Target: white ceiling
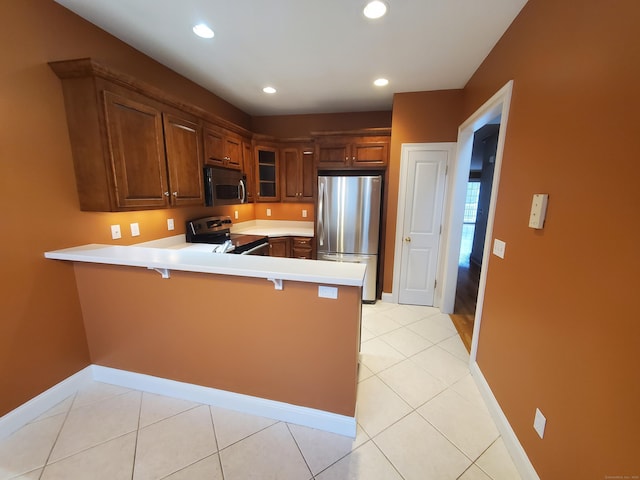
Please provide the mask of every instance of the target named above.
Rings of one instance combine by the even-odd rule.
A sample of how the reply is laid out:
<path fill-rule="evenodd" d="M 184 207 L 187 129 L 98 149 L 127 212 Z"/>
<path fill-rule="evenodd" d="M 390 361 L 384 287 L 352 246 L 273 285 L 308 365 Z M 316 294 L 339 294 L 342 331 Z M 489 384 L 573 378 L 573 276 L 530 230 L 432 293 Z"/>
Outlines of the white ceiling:
<path fill-rule="evenodd" d="M 65 7 L 252 115 L 270 115 L 385 110 L 391 110 L 393 93 L 462 88 L 525 4 L 527 0 L 388 0 L 389 12 L 383 19 L 369 20 L 362 15 L 363 0 L 54 0 Z M 208 41 L 192 34 L 192 26 L 201 22 L 208 24 L 215 32 L 215 37 Z M 387 77 L 391 83 L 385 88 L 374 87 L 372 82 L 379 77 Z M 274 95 L 263 94 L 262 87 L 273 85 L 279 91 Z"/>

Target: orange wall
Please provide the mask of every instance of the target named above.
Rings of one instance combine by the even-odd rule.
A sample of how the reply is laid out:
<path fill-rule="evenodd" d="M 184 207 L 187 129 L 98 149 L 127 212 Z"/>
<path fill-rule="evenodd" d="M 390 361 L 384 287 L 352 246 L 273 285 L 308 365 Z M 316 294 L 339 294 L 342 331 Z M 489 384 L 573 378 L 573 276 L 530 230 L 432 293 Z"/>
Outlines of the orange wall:
<path fill-rule="evenodd" d="M 252 132 L 283 138 L 308 137 L 313 131 L 340 131 L 370 128 L 387 128 L 391 126 L 391 111 L 380 111 L 376 112 L 359 112 L 324 114 L 294 115 L 252 117 Z"/>
<path fill-rule="evenodd" d="M 383 292 L 390 293 L 392 289 L 396 225 L 401 154 L 401 145 L 405 143 L 455 142 L 457 138 L 457 129 L 461 122 L 463 99 L 462 90 L 447 90 L 443 91 L 421 92 L 394 94 L 393 116 L 389 168 L 388 166 L 387 215 L 385 238 Z"/>
<path fill-rule="evenodd" d="M 618 0 L 614 2 L 531 0 L 465 87 L 465 118 L 509 80 L 514 81 L 493 235 L 507 242 L 505 259 L 490 257 L 477 361 L 541 479 L 601 479 L 640 474 L 640 407 L 640 380 L 638 350 L 640 331 L 637 309 L 638 274 L 640 270 L 638 208 L 640 129 L 637 110 L 640 105 L 640 1 Z M 549 193 L 547 220 L 541 232 L 527 227 L 533 193 Z M 536 406 L 547 418 L 546 436 L 541 441 L 532 428 Z"/>
<path fill-rule="evenodd" d="M 297 203 L 293 202 L 289 203 L 283 202 L 281 203 L 256 203 L 254 206 L 254 214 L 256 219 L 265 220 L 291 220 L 314 222 L 314 203 Z M 307 216 L 306 218 L 302 216 L 302 210 L 307 210 Z M 271 209 L 271 216 L 267 216 L 267 209 Z"/>
<path fill-rule="evenodd" d="M 338 300 L 318 298 L 318 284 L 284 281 L 283 290 L 275 290 L 272 282 L 264 279 L 202 274 L 172 271 L 170 279 L 163 279 L 158 273 L 145 269 L 103 265 L 77 264 L 75 269 L 92 364 L 106 366 L 318 409 L 352 417 L 355 413 L 361 291 L 359 287 L 338 286 Z"/>
<path fill-rule="evenodd" d="M 43 259 L 44 251 L 89 243 L 113 243 L 126 244 L 167 236 L 166 218 L 175 218 L 177 233 L 184 233 L 184 219 L 211 212 L 232 213 L 232 208 L 218 210 L 201 208 L 122 213 L 92 213 L 79 211 L 61 84 L 47 65 L 49 61 L 90 56 L 169 91 L 173 94 L 245 126 L 251 122 L 247 115 L 100 30 L 50 0 L 22 0 L 18 2 L 2 2 L 0 18 L 0 33 L 3 47 L 0 51 L 0 186 L 3 193 L 1 246 L 3 277 L 0 302 L 0 416 L 90 364 L 73 271 L 70 265 Z M 123 239 L 111 241 L 109 224 L 121 224 Z M 254 219 L 252 204 L 240 208 L 240 221 Z M 135 221 L 140 222 L 141 236 L 133 239 L 130 235 L 128 224 Z"/>

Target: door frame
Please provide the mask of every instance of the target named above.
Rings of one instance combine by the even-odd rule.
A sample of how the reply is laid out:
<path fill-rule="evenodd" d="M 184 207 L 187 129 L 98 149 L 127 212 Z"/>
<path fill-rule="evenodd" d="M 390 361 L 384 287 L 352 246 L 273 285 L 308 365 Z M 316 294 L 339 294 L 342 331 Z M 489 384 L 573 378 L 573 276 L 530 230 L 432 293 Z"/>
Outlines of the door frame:
<path fill-rule="evenodd" d="M 409 152 L 421 150 L 447 150 L 449 154 L 447 160 L 447 164 L 446 169 L 450 167 L 455 157 L 456 143 L 452 142 L 434 142 L 432 143 L 402 143 L 401 148 L 400 175 L 399 183 L 395 239 L 394 263 L 393 273 L 391 302 L 398 303 L 399 298 L 401 267 L 401 261 L 403 241 L 404 223 L 404 216 L 403 212 L 406 204 L 408 166 L 408 160 Z M 440 280 L 442 277 L 444 266 L 442 251 L 446 244 L 444 235 L 445 229 L 443 224 L 442 234 L 439 241 L 436 276 L 438 283 L 434 292 L 434 306 L 438 308 L 441 304 L 441 300 L 443 289 Z M 447 209 L 449 183 L 448 176 L 445 178 L 443 208 L 444 213 Z M 443 214 L 441 222 L 445 222 L 445 218 Z"/>
<path fill-rule="evenodd" d="M 463 220 L 466 191 L 475 131 L 500 115 L 500 123 L 491 198 L 489 207 L 487 225 L 475 315 L 470 360 L 471 364 L 475 363 L 476 358 L 487 274 L 487 266 L 490 257 L 493 234 L 493 229 L 508 118 L 514 80 L 510 80 L 466 120 L 458 128 L 458 147 L 452 175 L 449 181 L 451 186 L 447 204 L 449 208 L 445 211 L 447 239 L 444 255 L 443 290 L 441 308 L 442 313 L 452 313 L 454 308 Z"/>

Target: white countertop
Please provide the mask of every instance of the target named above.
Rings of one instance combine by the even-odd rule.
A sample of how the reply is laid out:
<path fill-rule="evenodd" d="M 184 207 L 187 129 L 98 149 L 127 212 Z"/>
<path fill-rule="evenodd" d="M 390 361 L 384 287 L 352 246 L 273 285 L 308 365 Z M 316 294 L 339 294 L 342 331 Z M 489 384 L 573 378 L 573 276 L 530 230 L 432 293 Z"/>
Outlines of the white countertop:
<path fill-rule="evenodd" d="M 348 263 L 261 256 L 210 253 L 185 242 L 184 235 L 175 236 L 130 246 L 119 246 L 100 244 L 93 244 L 47 252 L 44 257 L 51 259 L 149 268 L 170 272 L 171 270 L 283 280 L 350 286 L 362 286 L 366 268 L 364 264 Z"/>
<path fill-rule="evenodd" d="M 234 224 L 231 228 L 231 233 L 236 233 L 260 235 L 265 235 L 270 237 L 293 236 L 314 237 L 314 225 L 312 221 L 305 222 L 301 221 L 256 220 Z"/>

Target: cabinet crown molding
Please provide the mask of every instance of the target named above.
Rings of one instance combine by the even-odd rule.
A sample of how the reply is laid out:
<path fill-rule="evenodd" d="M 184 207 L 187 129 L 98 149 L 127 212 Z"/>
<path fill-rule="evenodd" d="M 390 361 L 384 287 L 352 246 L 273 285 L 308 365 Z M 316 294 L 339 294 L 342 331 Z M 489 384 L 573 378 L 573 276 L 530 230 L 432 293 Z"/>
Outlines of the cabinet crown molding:
<path fill-rule="evenodd" d="M 387 127 L 381 127 L 379 128 L 372 128 L 352 130 L 336 131 L 316 131 L 310 133 L 314 137 L 341 136 L 391 136 L 391 128 Z"/>
<path fill-rule="evenodd" d="M 112 68 L 92 58 L 80 58 L 67 60 L 48 62 L 49 66 L 60 79 L 67 79 L 91 77 L 101 78 L 178 109 L 187 112 L 245 137 L 251 137 L 253 133 L 246 129 L 193 104 L 185 102 L 157 87 L 135 77 Z"/>

